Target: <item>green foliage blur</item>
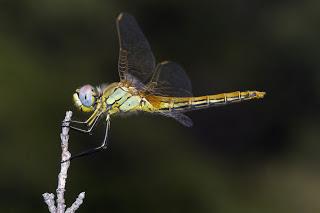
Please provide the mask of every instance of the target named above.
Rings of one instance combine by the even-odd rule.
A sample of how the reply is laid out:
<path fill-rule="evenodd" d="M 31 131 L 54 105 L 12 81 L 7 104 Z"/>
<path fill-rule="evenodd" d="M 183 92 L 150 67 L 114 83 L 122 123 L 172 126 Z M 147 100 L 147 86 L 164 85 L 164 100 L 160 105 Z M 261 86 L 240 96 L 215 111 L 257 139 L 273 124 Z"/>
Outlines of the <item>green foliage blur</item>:
<path fill-rule="evenodd" d="M 108 150 L 98 154 L 73 161 L 69 170 L 66 195 L 67 206 L 71 205 L 79 192 L 86 191 L 86 199 L 78 212 L 126 212 L 243 213 L 281 213 L 320 212 L 320 180 L 320 124 L 319 120 L 320 80 L 320 12 L 320 2 L 316 0 L 297 1 L 225 1 L 221 0 L 177 1 L 112 1 L 90 0 L 69 1 L 55 0 L 22 0 L 8 1 L 0 2 L 0 126 L 0 212 L 47 212 L 47 207 L 42 199 L 42 192 L 55 192 L 60 158 L 60 125 L 66 110 L 74 110 L 74 119 L 83 120 L 87 117 L 73 108 L 71 98 L 75 89 L 84 84 L 97 85 L 106 82 L 118 81 L 117 67 L 118 45 L 115 23 L 115 19 L 120 12 L 125 11 L 135 16 L 148 39 L 158 61 L 170 59 L 181 64 L 192 80 L 195 95 L 200 95 L 251 89 L 267 91 L 266 99 L 188 113 L 194 122 L 194 127 L 188 129 L 168 118 L 144 114 L 112 118 L 111 133 Z M 100 144 L 103 136 L 103 123 L 91 137 L 75 132 L 70 132 L 70 148 L 73 154 Z"/>

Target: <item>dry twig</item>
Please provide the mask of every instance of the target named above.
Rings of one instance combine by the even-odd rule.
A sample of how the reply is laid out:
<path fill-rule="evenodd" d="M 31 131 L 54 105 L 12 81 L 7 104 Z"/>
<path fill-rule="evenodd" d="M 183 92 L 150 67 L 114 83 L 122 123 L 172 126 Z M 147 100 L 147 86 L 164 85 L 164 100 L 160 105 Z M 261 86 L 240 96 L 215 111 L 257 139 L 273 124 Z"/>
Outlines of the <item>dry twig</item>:
<path fill-rule="evenodd" d="M 72 213 L 76 211 L 80 206 L 83 202 L 83 200 L 85 196 L 85 192 L 81 192 L 76 200 L 72 205 L 72 206 L 65 210 L 66 208 L 64 196 L 66 182 L 67 176 L 67 172 L 70 165 L 70 161 L 66 161 L 72 156 L 68 150 L 68 144 L 69 134 L 68 136 L 69 128 L 69 121 L 71 120 L 72 112 L 67 110 L 65 118 L 63 122 L 64 124 L 62 128 L 62 133 L 60 134 L 61 140 L 61 146 L 62 150 L 61 159 L 62 162 L 65 161 L 64 163 L 61 163 L 61 167 L 60 172 L 58 176 L 58 185 L 56 190 L 57 196 L 57 206 L 55 206 L 54 198 L 54 194 L 52 193 L 44 193 L 43 196 L 45 202 L 48 206 L 49 212 L 52 213 Z"/>

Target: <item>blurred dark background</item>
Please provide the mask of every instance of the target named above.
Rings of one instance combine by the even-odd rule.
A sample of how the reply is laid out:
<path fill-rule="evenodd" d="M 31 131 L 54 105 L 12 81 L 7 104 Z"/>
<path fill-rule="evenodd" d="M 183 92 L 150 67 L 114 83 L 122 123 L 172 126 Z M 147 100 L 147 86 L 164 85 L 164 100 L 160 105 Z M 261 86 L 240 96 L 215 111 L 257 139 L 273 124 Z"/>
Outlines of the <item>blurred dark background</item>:
<path fill-rule="evenodd" d="M 316 0 L 296 1 L 225 1 L 221 0 L 207 1 L 116 1 L 86 0 L 74 1 L 52 0 L 38 1 L 17 0 L 0 2 L 0 88 L 1 92 L 0 113 L 0 169 L 0 212 L 47 212 L 47 208 L 42 199 L 42 192 L 55 192 L 60 156 L 60 125 L 66 110 L 74 110 L 74 120 L 87 118 L 73 108 L 71 98 L 76 87 L 89 83 L 95 85 L 119 80 L 117 70 L 118 43 L 114 18 L 123 10 L 135 16 L 149 41 L 158 61 L 170 59 L 181 64 L 192 80 L 194 95 L 200 95 L 251 89 L 266 91 L 268 96 L 264 99 L 188 113 L 195 125 L 190 130 L 167 118 L 143 114 L 124 117 L 114 117 L 111 123 L 110 149 L 101 153 L 72 162 L 67 183 L 66 200 L 69 207 L 79 192 L 86 191 L 86 199 L 78 212 L 212 212 L 217 213 L 320 212 L 320 156 L 319 100 L 320 92 L 320 50 L 320 2 Z M 71 131 L 70 148 L 73 154 L 101 143 L 103 135 L 102 124 L 92 137 Z"/>

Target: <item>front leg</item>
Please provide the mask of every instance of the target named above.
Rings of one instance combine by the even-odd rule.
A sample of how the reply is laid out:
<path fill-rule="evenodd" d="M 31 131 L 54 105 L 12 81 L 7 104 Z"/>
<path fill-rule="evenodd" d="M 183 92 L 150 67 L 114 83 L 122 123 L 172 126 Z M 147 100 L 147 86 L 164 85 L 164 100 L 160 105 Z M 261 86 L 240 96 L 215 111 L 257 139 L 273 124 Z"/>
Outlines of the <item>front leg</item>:
<path fill-rule="evenodd" d="M 81 121 L 71 120 L 67 122 L 71 123 L 86 124 L 88 124 L 94 120 L 96 118 L 97 114 L 101 113 L 98 111 L 100 110 L 95 110 L 91 115 L 86 121 Z"/>
<path fill-rule="evenodd" d="M 87 124 L 88 128 L 89 127 L 88 129 L 84 129 L 77 127 L 69 125 L 69 128 L 83 133 L 91 133 L 91 132 L 97 123 L 99 119 L 102 114 L 102 112 L 99 112 L 99 114 L 95 112 L 94 112 L 87 121 L 84 122 L 80 121 L 71 121 L 75 123 Z M 65 122 L 64 124 L 63 122 L 62 126 L 66 126 Z"/>

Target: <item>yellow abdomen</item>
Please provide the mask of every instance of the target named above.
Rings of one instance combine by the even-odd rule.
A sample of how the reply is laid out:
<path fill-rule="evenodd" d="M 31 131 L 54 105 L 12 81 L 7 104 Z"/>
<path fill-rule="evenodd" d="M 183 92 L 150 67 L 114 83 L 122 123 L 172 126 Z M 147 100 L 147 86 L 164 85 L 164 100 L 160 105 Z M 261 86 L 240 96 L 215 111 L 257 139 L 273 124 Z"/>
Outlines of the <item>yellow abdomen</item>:
<path fill-rule="evenodd" d="M 147 108 L 142 108 L 143 111 L 173 111 L 171 110 L 178 111 L 187 111 L 205 108 L 232 103 L 238 102 L 246 100 L 256 99 L 263 98 L 266 92 L 252 91 L 244 91 L 246 92 L 235 91 L 237 92 L 223 93 L 215 95 L 200 96 L 196 97 L 174 97 L 152 96 L 145 97 L 152 106 Z"/>

